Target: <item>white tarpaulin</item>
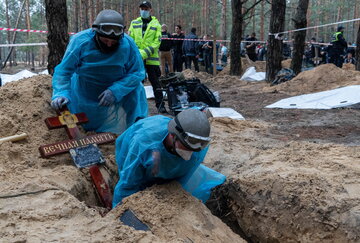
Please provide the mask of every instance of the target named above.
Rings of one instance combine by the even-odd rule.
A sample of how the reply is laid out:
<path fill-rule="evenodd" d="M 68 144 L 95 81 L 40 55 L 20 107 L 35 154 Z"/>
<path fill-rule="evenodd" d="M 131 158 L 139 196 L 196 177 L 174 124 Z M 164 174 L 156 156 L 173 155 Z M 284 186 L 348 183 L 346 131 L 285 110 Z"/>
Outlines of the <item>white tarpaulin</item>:
<path fill-rule="evenodd" d="M 256 71 L 255 67 L 249 67 L 245 72 L 240 79 L 246 81 L 261 81 L 265 80 L 265 76 L 266 76 L 265 72 L 256 72 Z"/>
<path fill-rule="evenodd" d="M 146 98 L 149 99 L 154 98 L 154 94 L 152 86 L 144 86 L 146 94 Z"/>
<path fill-rule="evenodd" d="M 147 99 L 151 99 L 155 98 L 152 86 L 144 86 L 145 90 L 146 96 Z M 164 90 L 163 92 L 163 96 L 166 96 L 166 92 Z"/>
<path fill-rule="evenodd" d="M 211 107 L 207 108 L 207 110 L 208 115 L 210 112 L 211 117 L 226 117 L 238 120 L 245 120 L 245 118 L 239 113 L 231 108 L 220 108 Z"/>
<path fill-rule="evenodd" d="M 316 93 L 297 96 L 284 99 L 270 105 L 266 106 L 266 108 L 273 108 L 296 109 L 328 109 L 344 107 L 360 103 L 360 85 L 354 85 L 327 91 L 320 92 Z"/>
<path fill-rule="evenodd" d="M 4 85 L 6 83 L 19 80 L 19 79 L 31 77 L 37 75 L 36 73 L 33 73 L 27 70 L 23 70 L 13 75 L 5 74 L 0 74 L 1 76 L 2 81 L 2 85 Z"/>

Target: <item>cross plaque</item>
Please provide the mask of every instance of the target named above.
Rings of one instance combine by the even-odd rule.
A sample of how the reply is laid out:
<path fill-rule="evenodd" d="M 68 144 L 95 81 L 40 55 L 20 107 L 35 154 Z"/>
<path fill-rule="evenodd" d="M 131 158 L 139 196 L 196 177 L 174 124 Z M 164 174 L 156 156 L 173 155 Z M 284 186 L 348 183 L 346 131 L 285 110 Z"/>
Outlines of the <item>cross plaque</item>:
<path fill-rule="evenodd" d="M 65 106 L 64 108 L 57 112 L 58 116 L 44 119 L 48 129 L 65 128 L 66 131 L 70 139 L 51 144 L 39 146 L 41 157 L 46 158 L 59 154 L 65 153 L 69 151 L 73 160 L 77 167 L 82 168 L 90 166 L 89 171 L 98 194 L 104 206 L 110 210 L 112 206 L 112 198 L 111 191 L 100 170 L 99 165 L 105 161 L 97 145 L 100 144 L 109 143 L 115 141 L 116 137 L 113 133 L 99 133 L 94 135 L 86 136 L 82 133 L 77 125 L 88 122 L 88 119 L 85 113 L 72 114 Z"/>

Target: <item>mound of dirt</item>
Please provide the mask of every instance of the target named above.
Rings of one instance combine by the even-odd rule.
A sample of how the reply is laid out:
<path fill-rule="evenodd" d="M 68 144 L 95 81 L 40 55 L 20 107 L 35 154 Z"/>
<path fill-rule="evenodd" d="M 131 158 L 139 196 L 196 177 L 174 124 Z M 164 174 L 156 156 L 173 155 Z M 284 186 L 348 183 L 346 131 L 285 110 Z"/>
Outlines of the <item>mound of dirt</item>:
<path fill-rule="evenodd" d="M 272 87 L 267 87 L 263 90 L 266 92 L 280 92 L 285 93 L 291 95 L 297 95 L 310 93 L 323 91 L 338 88 L 343 86 L 354 85 L 360 85 L 360 72 L 356 71 L 341 69 L 332 64 L 323 64 L 313 69 L 308 71 L 304 71 L 299 74 L 291 80 Z"/>
<path fill-rule="evenodd" d="M 67 139 L 66 132 L 62 129 L 48 130 L 44 122 L 45 118 L 55 116 L 55 112 L 51 108 L 49 103 L 51 96 L 51 77 L 43 75 L 8 83 L 0 88 L 0 138 L 24 132 L 28 133 L 28 139 L 17 142 L 0 143 L 0 235 L 1 241 L 8 242 L 148 242 L 242 242 L 242 239 L 211 213 L 201 202 L 190 196 L 176 183 L 160 186 L 156 186 L 127 198 L 125 203 L 103 217 L 98 213 L 104 211 L 100 205 L 87 169 L 77 169 L 68 154 L 59 155 L 48 159 L 41 158 L 38 149 L 40 145 L 52 143 Z M 143 222 L 149 225 L 151 231 L 147 232 L 136 230 L 123 224 L 119 220 L 120 213 L 128 208 L 132 209 Z M 110 185 L 114 186 L 118 179 L 114 157 L 114 144 L 99 145 L 106 159 L 106 167 L 110 175 Z"/>
<path fill-rule="evenodd" d="M 342 69 L 346 70 L 350 70 L 355 71 L 355 65 L 350 63 L 344 63 Z"/>
<path fill-rule="evenodd" d="M 250 59 L 250 61 L 245 58 L 241 58 L 242 64 L 242 71 L 240 77 L 249 67 L 254 66 L 257 72 L 265 72 L 266 70 L 266 62 L 264 61 L 260 61 L 252 62 Z M 224 67 L 224 69 L 220 72 L 219 72 L 218 76 L 226 76 L 230 74 L 230 60 L 228 60 L 228 65 Z"/>
<path fill-rule="evenodd" d="M 220 188 L 215 197 L 217 201 L 214 206 L 219 210 L 217 214 L 230 225 L 236 225 L 249 237 L 255 242 L 358 242 L 360 238 L 360 233 L 358 229 L 360 225 L 360 155 L 359 147 L 349 147 L 332 144 L 316 144 L 308 142 L 298 142 L 273 140 L 266 135 L 271 127 L 268 123 L 245 121 L 237 121 L 225 118 L 215 118 L 212 123 L 212 132 L 214 139 L 212 147 L 206 158 L 207 164 L 228 176 L 227 184 Z"/>

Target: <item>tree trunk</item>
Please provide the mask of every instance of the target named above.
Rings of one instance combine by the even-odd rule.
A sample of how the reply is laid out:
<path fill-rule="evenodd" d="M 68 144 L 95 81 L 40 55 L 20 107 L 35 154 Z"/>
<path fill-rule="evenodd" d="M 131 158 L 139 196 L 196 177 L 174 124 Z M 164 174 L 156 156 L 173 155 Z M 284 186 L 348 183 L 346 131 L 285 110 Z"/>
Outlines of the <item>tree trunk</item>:
<path fill-rule="evenodd" d="M 360 71 L 360 24 L 358 30 L 357 34 L 356 47 L 357 45 L 356 50 L 356 54 L 355 52 L 356 60 L 356 70 L 359 71 Z"/>
<path fill-rule="evenodd" d="M 264 30 L 265 18 L 264 14 L 265 16 L 265 10 L 264 12 L 265 5 L 265 1 L 262 1 L 261 4 L 260 22 L 260 40 L 264 40 L 265 39 L 264 36 Z"/>
<path fill-rule="evenodd" d="M 253 8 L 251 12 L 252 26 L 252 33 L 256 33 L 256 15 L 255 17 L 256 13 L 256 8 Z M 257 0 L 253 0 L 254 2 L 255 4 Z"/>
<path fill-rule="evenodd" d="M 193 11 L 192 16 L 192 22 L 191 20 L 192 26 L 196 26 L 195 17 L 196 15 L 196 11 L 192 10 Z M 192 6 L 195 7 L 196 5 L 196 0 L 192 0 Z"/>
<path fill-rule="evenodd" d="M 354 39 L 357 39 L 357 33 L 356 31 L 358 26 L 360 26 L 359 22 L 358 21 L 353 23 L 353 27 Z M 354 3 L 354 12 L 353 10 L 354 14 L 353 17 L 354 19 L 358 18 L 358 4 L 356 0 Z"/>
<path fill-rule="evenodd" d="M 66 0 L 45 0 L 46 18 L 48 28 L 48 32 L 47 41 L 49 50 L 48 61 L 48 71 L 51 76 L 54 72 L 54 67 L 60 63 L 65 52 L 67 44 L 69 39 L 68 31 L 68 22 L 67 15 Z"/>
<path fill-rule="evenodd" d="M 282 40 L 273 35 L 269 35 L 267 55 L 266 72 L 266 81 L 271 82 L 273 81 L 278 71 L 280 71 L 282 67 L 281 65 L 282 57 Z M 271 13 L 270 24 L 269 29 L 270 33 L 276 33 L 283 32 L 284 30 L 285 18 L 286 0 L 273 0 L 271 6 Z"/>
<path fill-rule="evenodd" d="M 82 19 L 81 17 L 82 26 L 81 30 L 88 29 L 89 27 L 89 12 L 88 1 L 86 0 L 81 0 L 81 8 L 80 8 Z"/>
<path fill-rule="evenodd" d="M 303 56 L 304 55 L 304 51 L 306 35 L 306 30 L 302 31 L 298 31 L 294 33 L 294 40 L 293 57 L 291 63 L 291 69 L 297 74 L 301 72 Z M 307 9 L 309 4 L 309 0 L 299 0 L 296 14 L 293 20 L 294 24 L 294 29 L 304 28 L 307 27 Z"/>
<path fill-rule="evenodd" d="M 8 0 L 5 0 L 6 16 L 6 18 L 7 28 L 11 28 L 10 23 L 9 9 L 9 5 Z M 11 33 L 9 30 L 7 33 L 7 39 L 9 45 L 11 42 Z M 12 59 L 10 59 L 10 66 L 12 66 Z M 12 50 L 12 48 L 9 48 L 9 52 L 13 51 Z M 6 64 L 4 61 L 3 67 L 7 66 L 6 65 Z"/>
<path fill-rule="evenodd" d="M 240 75 L 242 67 L 241 68 L 241 63 L 240 48 L 242 33 L 243 18 L 242 11 L 243 10 L 242 5 L 242 0 L 233 0 L 231 1 L 232 13 L 232 29 L 231 33 L 230 52 L 230 75 Z"/>
<path fill-rule="evenodd" d="M 88 11 L 90 11 L 89 26 L 91 27 L 96 17 L 95 12 L 95 7 L 94 7 L 95 5 L 94 0 L 89 0 L 89 2 L 88 6 L 90 10 Z M 119 10 L 118 8 L 117 10 Z"/>
<path fill-rule="evenodd" d="M 227 4 L 227 0 L 222 0 L 221 3 L 221 19 L 220 34 L 220 38 L 224 40 L 227 38 L 226 31 L 226 14 Z"/>
<path fill-rule="evenodd" d="M 15 51 L 14 54 L 13 51 L 14 49 L 14 47 L 11 47 L 9 51 L 8 55 L 5 60 L 3 66 L 4 69 L 6 66 L 7 61 L 8 61 L 13 53 L 13 54 L 14 62 L 15 66 L 17 65 L 16 62 L 16 55 Z M 27 0 L 24 0 L 19 11 L 16 22 L 15 27 L 16 28 L 18 28 L 19 23 L 22 11 L 24 7 L 25 1 Z M 9 44 L 14 44 L 16 40 L 16 36 L 17 32 L 14 32 L 13 35 L 12 42 L 9 42 Z"/>
<path fill-rule="evenodd" d="M 75 33 L 79 32 L 79 4 L 79 0 L 74 0 L 73 3 L 74 8 L 73 11 L 73 20 L 74 26 L 73 30 Z"/>

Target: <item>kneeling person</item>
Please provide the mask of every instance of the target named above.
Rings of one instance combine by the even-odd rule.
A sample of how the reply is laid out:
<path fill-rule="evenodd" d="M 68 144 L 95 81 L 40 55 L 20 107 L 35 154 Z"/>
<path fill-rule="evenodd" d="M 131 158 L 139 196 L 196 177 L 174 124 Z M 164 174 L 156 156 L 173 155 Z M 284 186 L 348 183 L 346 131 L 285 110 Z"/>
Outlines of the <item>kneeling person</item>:
<path fill-rule="evenodd" d="M 121 14 L 113 10 L 102 10 L 97 16 L 91 29 L 81 31 L 72 37 L 60 64 L 56 66 L 52 81 L 53 87 L 52 107 L 57 110 L 67 105 L 72 113 L 85 112 L 90 121 L 82 126 L 87 130 L 101 132 L 111 132 L 120 134 L 134 123 L 137 119 L 146 117 L 148 108 L 145 92 L 142 81 L 145 77 L 145 71 L 142 59 L 133 39 L 124 33 L 124 20 Z"/>
<path fill-rule="evenodd" d="M 117 184 L 114 191 L 113 208 L 122 201 L 122 199 L 132 194 L 142 190 L 154 184 L 160 184 L 177 178 L 183 186 L 182 179 L 190 177 L 203 161 L 208 150 L 208 146 L 210 139 L 210 124 L 205 114 L 198 110 L 190 109 L 181 112 L 173 119 L 161 115 L 149 117 L 138 121 L 122 134 L 116 141 L 116 159 L 120 179 Z M 225 181 L 225 176 L 220 184 Z"/>

